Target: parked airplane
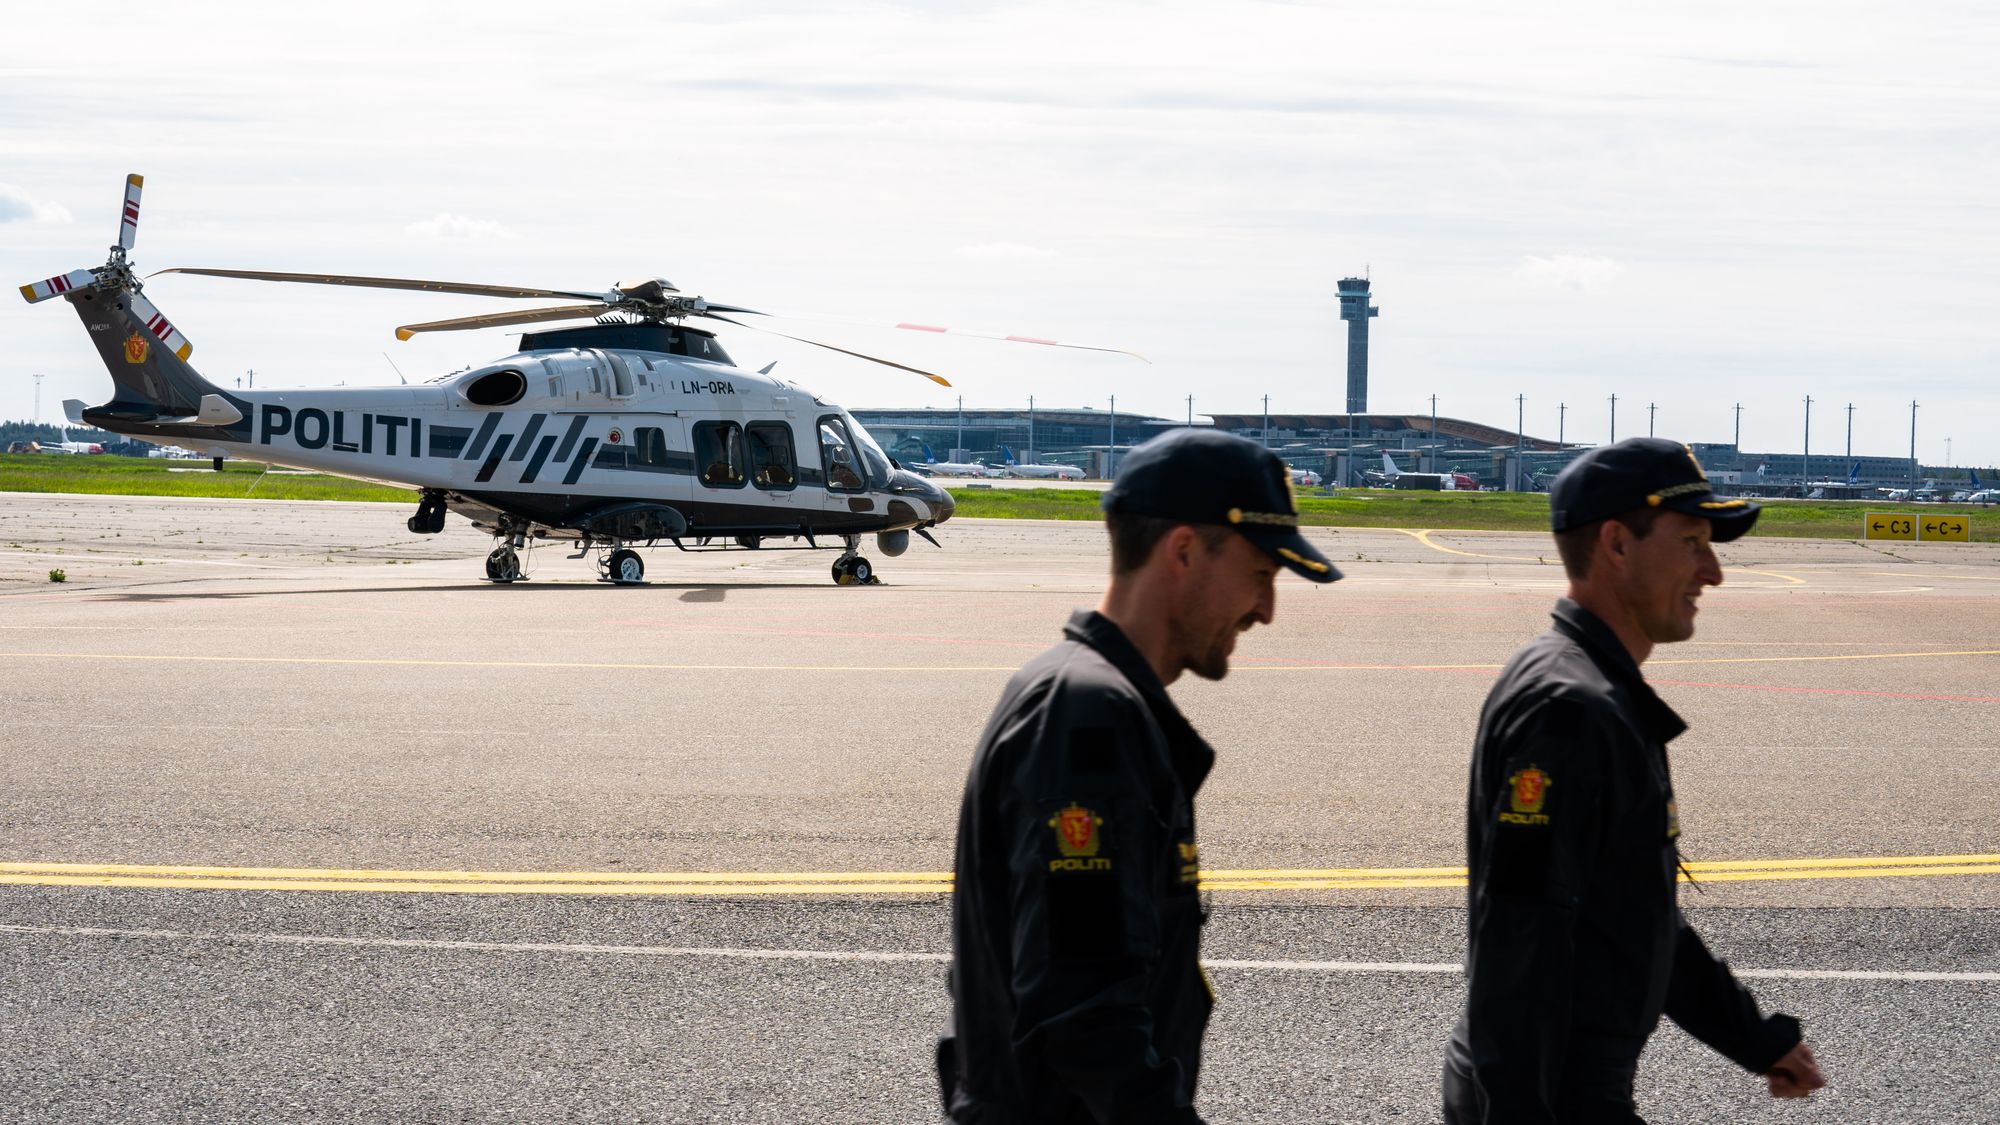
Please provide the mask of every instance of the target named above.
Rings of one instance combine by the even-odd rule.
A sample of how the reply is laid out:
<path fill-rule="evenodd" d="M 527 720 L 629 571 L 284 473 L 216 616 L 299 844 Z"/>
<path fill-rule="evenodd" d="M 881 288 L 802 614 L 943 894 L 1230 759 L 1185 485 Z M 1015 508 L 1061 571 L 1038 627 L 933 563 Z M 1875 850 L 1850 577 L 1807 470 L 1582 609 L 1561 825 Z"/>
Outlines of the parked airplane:
<path fill-rule="evenodd" d="M 1080 480 L 1085 477 L 1081 469 L 1073 466 L 1057 464 L 1020 464 L 1011 448 L 1003 444 L 1001 450 L 1006 470 L 1014 476 L 1032 479 Z"/>
<path fill-rule="evenodd" d="M 988 477 L 997 475 L 991 467 L 980 463 L 968 463 L 941 461 L 937 460 L 928 444 L 920 442 L 925 460 L 920 463 L 913 463 L 908 466 L 919 472 L 929 475 L 972 477 Z"/>
<path fill-rule="evenodd" d="M 68 430 L 64 427 L 60 429 L 62 440 L 55 442 L 45 442 L 33 443 L 36 447 L 35 451 L 48 454 L 77 455 L 103 454 L 104 450 L 101 443 L 75 441 L 69 440 Z"/>
<path fill-rule="evenodd" d="M 1378 473 L 1363 471 L 1371 486 L 1388 488 L 1475 491 L 1479 488 L 1476 479 L 1467 474 L 1453 472 L 1437 473 L 1418 473 L 1399 470 L 1388 450 L 1383 450 L 1382 455 L 1384 469 Z"/>
<path fill-rule="evenodd" d="M 517 352 L 419 385 L 235 391 L 213 384 L 188 363 L 191 344 L 146 298 L 126 255 L 135 242 L 142 177 L 128 177 L 120 232 L 106 263 L 20 287 L 30 304 L 61 295 L 76 310 L 116 387 L 104 404 L 65 403 L 72 416 L 117 434 L 188 442 L 204 452 L 409 486 L 418 502 L 408 530 L 425 535 L 443 530 L 447 511 L 457 511 L 496 539 L 485 565 L 487 579 L 504 584 L 523 578 L 519 551 L 534 539 L 567 539 L 598 553 L 601 578 L 618 583 L 641 582 L 645 564 L 632 546 L 667 541 L 682 550 L 756 549 L 770 542 L 804 540 L 803 549 L 843 549 L 831 572 L 839 585 L 869 583 L 873 565 L 858 552 L 863 535 L 873 534 L 882 553 L 895 557 L 955 512 L 949 493 L 894 463 L 847 411 L 784 379 L 737 368 L 713 334 L 688 326 L 692 317 L 751 327 L 722 313 L 764 315 L 686 295 L 662 279 L 633 280 L 599 293 L 406 279 L 212 269 L 163 271 L 245 279 L 522 298 L 564 297 L 587 302 L 407 325 L 396 334 L 595 319 L 595 323 L 525 333 Z M 946 382 L 930 372 L 835 348 L 857 357 Z"/>
<path fill-rule="evenodd" d="M 1319 473 L 1288 466 L 1288 471 L 1291 481 L 1295 486 L 1312 487 L 1317 487 L 1323 482 Z"/>

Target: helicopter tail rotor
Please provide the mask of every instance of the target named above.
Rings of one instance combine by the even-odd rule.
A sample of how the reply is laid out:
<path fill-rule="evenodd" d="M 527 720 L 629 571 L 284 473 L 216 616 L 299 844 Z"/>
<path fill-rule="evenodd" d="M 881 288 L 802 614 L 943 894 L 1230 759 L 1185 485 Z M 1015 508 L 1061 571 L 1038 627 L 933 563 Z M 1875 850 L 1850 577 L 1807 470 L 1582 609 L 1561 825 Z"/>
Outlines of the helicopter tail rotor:
<path fill-rule="evenodd" d="M 137 173 L 128 175 L 117 244 L 120 251 L 130 251 L 135 244 L 143 182 L 143 177 Z"/>

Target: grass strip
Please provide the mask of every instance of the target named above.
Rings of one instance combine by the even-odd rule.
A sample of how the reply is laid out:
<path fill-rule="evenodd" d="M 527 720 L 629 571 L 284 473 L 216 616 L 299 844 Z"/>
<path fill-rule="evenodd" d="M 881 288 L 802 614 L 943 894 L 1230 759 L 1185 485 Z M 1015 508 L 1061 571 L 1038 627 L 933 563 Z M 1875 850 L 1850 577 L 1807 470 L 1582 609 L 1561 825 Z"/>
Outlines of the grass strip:
<path fill-rule="evenodd" d="M 205 462 L 117 457 L 0 454 L 0 491 L 413 503 L 416 491 L 327 475 L 272 471 L 257 463 L 231 460 L 217 473 Z M 1491 492 L 1432 492 L 1364 489 L 1298 495 L 1302 524 L 1310 526 L 1546 531 L 1548 516 L 1547 494 Z M 1866 511 L 1893 511 L 1914 516 L 1956 514 L 1968 516 L 1974 541 L 2000 541 L 2000 509 L 1960 504 L 1895 504 L 1877 501 L 1778 501 L 1767 502 L 1753 534 L 1762 536 L 1858 539 Z M 1100 492 L 1086 489 L 960 488 L 953 493 L 959 518 L 1101 520 Z"/>

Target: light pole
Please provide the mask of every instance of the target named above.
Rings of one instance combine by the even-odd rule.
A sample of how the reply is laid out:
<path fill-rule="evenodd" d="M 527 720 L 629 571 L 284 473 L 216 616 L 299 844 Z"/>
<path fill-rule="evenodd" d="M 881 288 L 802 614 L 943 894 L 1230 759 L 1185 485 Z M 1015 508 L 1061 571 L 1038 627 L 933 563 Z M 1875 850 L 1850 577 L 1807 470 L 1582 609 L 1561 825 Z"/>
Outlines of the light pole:
<path fill-rule="evenodd" d="M 1270 433 L 1269 395 L 1265 394 L 1263 398 L 1263 427 L 1262 444 L 1269 449 Z"/>
<path fill-rule="evenodd" d="M 1187 416 L 1187 423 L 1188 427 L 1192 428 L 1192 414 L 1194 397 L 1191 393 L 1187 398 L 1188 411 Z"/>
<path fill-rule="evenodd" d="M 1740 430 L 1741 422 L 1742 405 L 1740 402 L 1734 405 L 1735 423 L 1733 442 L 1736 449 L 1740 465 L 1741 459 Z"/>
<path fill-rule="evenodd" d="M 1804 435 L 1801 474 L 1801 497 L 1805 494 L 1810 478 L 1810 410 L 1812 403 L 1812 399 L 1809 395 L 1804 398 L 1805 411 L 1804 416 Z"/>
<path fill-rule="evenodd" d="M 34 414 L 31 420 L 32 424 L 40 425 L 40 393 L 42 382 L 45 377 L 43 373 L 37 373 L 32 376 L 34 383 Z"/>
<path fill-rule="evenodd" d="M 1029 395 L 1029 444 L 1027 463 L 1031 464 L 1035 463 L 1035 403 L 1034 395 Z"/>
<path fill-rule="evenodd" d="M 1847 428 L 1845 457 L 1851 460 L 1852 456 L 1852 429 L 1853 415 L 1855 408 L 1854 404 L 1850 403 L 1846 406 L 1847 416 Z"/>
<path fill-rule="evenodd" d="M 1115 394 L 1109 397 L 1111 415 L 1106 465 L 1107 479 L 1115 478 L 1116 432 L 1115 405 Z"/>
<path fill-rule="evenodd" d="M 963 456 L 964 445 L 963 432 L 963 396 L 959 395 L 957 399 L 957 431 L 956 446 L 953 457 Z"/>
<path fill-rule="evenodd" d="M 1916 453 L 1916 429 L 1918 402 L 1913 400 L 1911 404 L 1910 453 L 1910 483 L 1912 490 L 1917 486 L 1919 473 L 1919 466 Z"/>
<path fill-rule="evenodd" d="M 1648 433 L 1649 438 L 1655 436 L 1655 418 L 1657 407 L 1657 403 L 1649 403 L 1648 410 L 1649 414 Z"/>
<path fill-rule="evenodd" d="M 1610 396 L 1610 443 L 1615 444 L 1616 440 L 1616 404 L 1618 396 L 1615 393 Z"/>
<path fill-rule="evenodd" d="M 1559 438 L 1558 443 L 1559 447 L 1565 446 L 1566 411 L 1566 403 L 1559 403 L 1559 426 L 1558 430 Z"/>

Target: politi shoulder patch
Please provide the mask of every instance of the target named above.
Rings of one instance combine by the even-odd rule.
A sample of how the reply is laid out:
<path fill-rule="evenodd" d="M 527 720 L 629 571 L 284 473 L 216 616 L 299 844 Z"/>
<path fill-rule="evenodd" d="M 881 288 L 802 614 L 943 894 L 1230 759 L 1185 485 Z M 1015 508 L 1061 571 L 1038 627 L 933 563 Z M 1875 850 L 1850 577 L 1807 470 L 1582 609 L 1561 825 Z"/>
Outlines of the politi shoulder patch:
<path fill-rule="evenodd" d="M 1532 763 L 1525 768 L 1509 776 L 1509 810 L 1501 813 L 1499 818 L 1502 823 L 1533 826 L 1549 824 L 1549 817 L 1542 812 L 1547 790 L 1553 783 L 1553 778 Z"/>
<path fill-rule="evenodd" d="M 1102 828 L 1104 819 L 1078 803 L 1073 802 L 1059 811 L 1046 822 L 1053 831 L 1060 857 L 1049 860 L 1049 871 L 1057 872 L 1107 871 L 1112 869 L 1112 859 L 1098 855 L 1102 844 Z"/>

